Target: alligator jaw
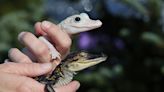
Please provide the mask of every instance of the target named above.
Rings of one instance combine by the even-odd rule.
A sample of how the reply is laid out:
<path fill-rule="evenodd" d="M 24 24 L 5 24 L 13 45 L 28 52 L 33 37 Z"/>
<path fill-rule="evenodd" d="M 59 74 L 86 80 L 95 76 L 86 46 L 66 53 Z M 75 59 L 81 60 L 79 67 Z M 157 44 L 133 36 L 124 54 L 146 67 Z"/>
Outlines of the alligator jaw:
<path fill-rule="evenodd" d="M 68 70 L 75 72 L 83 70 L 89 67 L 93 66 L 102 62 L 106 60 L 107 58 L 108 57 L 103 54 L 101 54 L 97 55 L 84 52 L 80 52 L 77 54 L 76 55 L 70 63 L 70 60 L 68 64 L 67 62 L 67 66 L 66 66 Z"/>

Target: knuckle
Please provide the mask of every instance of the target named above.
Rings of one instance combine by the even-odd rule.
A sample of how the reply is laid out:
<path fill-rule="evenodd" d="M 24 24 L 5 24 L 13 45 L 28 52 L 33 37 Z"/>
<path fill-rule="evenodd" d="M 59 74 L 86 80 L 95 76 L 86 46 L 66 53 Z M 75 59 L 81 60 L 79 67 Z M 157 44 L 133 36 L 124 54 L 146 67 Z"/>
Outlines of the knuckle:
<path fill-rule="evenodd" d="M 10 62 L 9 63 L 5 63 L 4 66 L 4 67 L 8 68 L 12 68 L 14 63 Z"/>
<path fill-rule="evenodd" d="M 51 29 L 48 29 L 53 31 L 56 30 L 61 30 L 60 27 L 55 24 L 52 24 L 52 26 L 51 24 L 49 28 Z"/>
<path fill-rule="evenodd" d="M 44 45 L 43 45 L 38 48 L 37 49 L 36 55 L 39 57 L 41 57 L 45 55 L 45 54 L 48 50 L 48 48 Z"/>
<path fill-rule="evenodd" d="M 14 63 L 10 62 L 6 63 L 5 62 L 2 66 L 1 64 L 0 71 L 3 72 L 8 72 L 12 70 L 14 66 Z"/>
<path fill-rule="evenodd" d="M 72 43 L 71 39 L 69 38 L 65 40 L 64 39 L 62 44 L 61 47 L 63 49 L 68 50 L 70 47 Z"/>
<path fill-rule="evenodd" d="M 32 64 L 31 67 L 30 69 L 29 67 L 29 71 L 33 73 L 34 74 L 39 72 L 40 71 L 40 67 L 39 64 Z"/>
<path fill-rule="evenodd" d="M 23 56 L 25 57 L 20 58 L 20 62 L 29 62 L 29 58 L 27 56 Z"/>
<path fill-rule="evenodd" d="M 54 31 L 61 30 L 60 27 L 56 26 L 58 25 L 52 24 L 51 24 L 47 30 L 48 30 L 50 31 L 45 31 L 49 34 L 54 34 Z"/>

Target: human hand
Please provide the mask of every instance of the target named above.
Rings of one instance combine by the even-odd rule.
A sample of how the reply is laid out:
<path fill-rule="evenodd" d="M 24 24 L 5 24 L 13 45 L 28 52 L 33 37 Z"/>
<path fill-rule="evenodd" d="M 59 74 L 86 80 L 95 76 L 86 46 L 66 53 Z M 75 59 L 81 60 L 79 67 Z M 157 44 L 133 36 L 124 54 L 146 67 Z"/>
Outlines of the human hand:
<path fill-rule="evenodd" d="M 37 63 L 21 63 L 7 62 L 9 63 L 0 64 L 0 92 L 44 92 L 44 85 L 38 82 L 32 78 L 30 77 L 35 77 L 41 75 L 42 75 L 48 72 L 52 69 L 52 65 L 49 63 L 45 63 L 41 64 Z M 79 83 L 75 81 L 68 84 L 68 85 L 57 88 L 54 88 L 56 92 L 74 92 L 78 89 L 79 85 Z M 23 61 L 23 58 L 22 59 Z"/>
<path fill-rule="evenodd" d="M 68 54 L 71 44 L 71 39 L 67 33 L 66 33 L 62 30 L 56 25 L 52 23 L 45 21 L 41 22 L 36 23 L 35 28 L 36 34 L 39 35 L 46 35 L 57 50 L 60 54 L 61 54 L 62 58 L 66 56 Z M 42 62 L 40 63 L 49 62 L 51 61 L 51 57 L 50 53 L 51 54 L 47 46 L 41 41 L 31 33 L 29 32 L 23 32 L 19 35 L 18 39 L 19 39 L 21 43 L 23 43 L 26 47 L 32 54 L 31 56 L 34 56 L 37 60 L 37 62 Z M 14 60 L 12 56 L 12 55 L 9 54 L 9 56 L 12 60 L 13 61 L 19 62 L 21 60 Z M 57 64 L 61 63 L 59 61 L 55 61 L 56 65 Z M 18 55 L 18 59 L 19 57 L 21 55 Z M 17 51 L 15 52 L 19 52 L 21 51 Z"/>
<path fill-rule="evenodd" d="M 65 56 L 69 51 L 70 46 L 71 44 L 71 40 L 69 36 L 58 27 L 54 24 L 51 23 L 50 25 L 45 27 L 45 22 L 37 22 L 35 26 L 36 32 L 37 34 L 46 35 L 50 38 L 51 41 L 62 56 Z M 50 62 L 51 58 L 48 47 L 43 43 L 36 37 L 31 33 L 27 32 L 24 32 L 20 34 L 18 38 L 21 42 L 22 43 L 28 48 L 37 59 L 37 62 Z M 19 50 L 15 48 L 14 48 L 9 51 L 9 55 L 10 59 L 14 62 L 21 63 L 32 63 L 32 62 L 29 57 L 28 57 L 23 53 Z M 71 90 L 70 92 L 73 92 L 78 89 L 79 85 L 79 83 L 75 81 L 68 84 L 68 85 L 57 88 L 53 88 L 58 92 L 69 92 L 69 89 Z M 59 61 L 55 61 L 53 62 L 54 64 L 53 69 L 61 62 Z M 72 85 L 74 86 L 71 86 Z"/>

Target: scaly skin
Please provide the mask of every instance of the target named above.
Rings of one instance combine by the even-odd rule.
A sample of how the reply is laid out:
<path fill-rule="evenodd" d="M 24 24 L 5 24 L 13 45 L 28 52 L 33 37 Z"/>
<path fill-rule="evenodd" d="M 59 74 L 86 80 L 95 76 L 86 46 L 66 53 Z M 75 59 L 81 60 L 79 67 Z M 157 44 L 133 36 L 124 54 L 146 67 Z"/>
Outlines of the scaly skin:
<path fill-rule="evenodd" d="M 102 54 L 98 55 L 87 53 L 83 51 L 79 52 L 70 53 L 62 62 L 52 73 L 53 74 L 37 77 L 36 80 L 44 84 L 46 84 L 45 88 L 47 92 L 56 92 L 53 89 L 53 87 L 57 87 L 65 85 L 72 81 L 73 78 L 76 73 L 77 72 L 81 71 L 85 69 L 100 63 L 106 60 L 107 58 L 108 57 Z"/>

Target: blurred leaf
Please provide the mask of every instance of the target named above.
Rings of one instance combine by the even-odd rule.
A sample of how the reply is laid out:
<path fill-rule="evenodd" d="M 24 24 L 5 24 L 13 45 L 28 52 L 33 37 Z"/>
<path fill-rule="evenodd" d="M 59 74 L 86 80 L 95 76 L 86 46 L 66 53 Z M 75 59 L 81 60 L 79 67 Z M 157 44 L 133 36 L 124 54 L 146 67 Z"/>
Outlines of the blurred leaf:
<path fill-rule="evenodd" d="M 130 35 L 130 30 L 126 29 L 128 28 L 124 28 L 120 30 L 120 36 L 126 37 Z"/>
<path fill-rule="evenodd" d="M 164 66 L 162 66 L 161 69 L 162 74 L 164 75 Z"/>
<path fill-rule="evenodd" d="M 134 9 L 135 9 L 141 13 L 142 14 L 148 16 L 148 11 L 146 7 L 138 0 L 120 0 L 125 3 L 126 3 L 132 7 L 134 7 Z"/>
<path fill-rule="evenodd" d="M 103 67 L 101 68 L 100 68 L 99 72 L 104 76 L 110 78 L 114 77 L 113 76 L 113 73 L 110 69 Z"/>
<path fill-rule="evenodd" d="M 34 25 L 35 21 L 39 21 L 42 20 L 43 16 L 44 16 L 43 13 L 43 9 L 41 8 L 42 4 L 38 5 L 35 3 L 31 3 L 33 2 L 26 4 L 27 10 L 15 10 L 2 15 L 1 17 L 0 15 L 0 31 L 1 29 L 0 34 L 0 51 L 2 54 L 0 57 L 0 61 L 3 57 L 7 57 L 2 55 L 7 55 L 2 53 L 6 53 L 5 51 L 9 50 L 11 47 L 15 47 L 20 48 L 21 46 L 20 42 L 18 42 L 17 37 L 19 33 L 23 31 L 27 31 L 34 32 Z"/>
<path fill-rule="evenodd" d="M 123 74 L 123 69 L 122 65 L 118 65 L 120 64 L 116 65 L 113 67 L 113 71 L 117 76 Z"/>
<path fill-rule="evenodd" d="M 141 37 L 142 37 L 143 40 L 149 42 L 150 42 L 154 44 L 163 48 L 164 48 L 164 39 L 158 35 L 154 33 L 150 32 L 144 32 Z"/>
<path fill-rule="evenodd" d="M 9 44 L 5 43 L 0 43 L 0 51 L 6 51 L 11 48 Z"/>

